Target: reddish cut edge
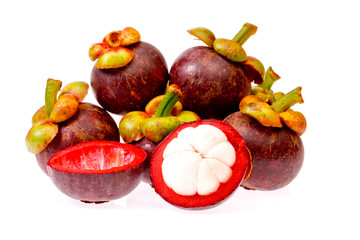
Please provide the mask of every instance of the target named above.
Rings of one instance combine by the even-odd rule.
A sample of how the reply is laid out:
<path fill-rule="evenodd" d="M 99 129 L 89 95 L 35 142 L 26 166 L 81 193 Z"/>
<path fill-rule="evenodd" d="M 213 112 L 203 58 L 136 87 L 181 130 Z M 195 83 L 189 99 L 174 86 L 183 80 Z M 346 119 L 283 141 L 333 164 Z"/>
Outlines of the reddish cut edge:
<path fill-rule="evenodd" d="M 123 171 L 127 169 L 133 168 L 145 161 L 147 155 L 145 151 L 140 148 L 133 145 L 123 143 L 114 141 L 102 140 L 95 140 L 77 144 L 73 146 L 66 148 L 58 152 L 51 157 L 47 164 L 47 168 L 52 168 L 53 170 L 71 173 L 101 174 L 117 172 Z M 121 165 L 109 168 L 101 169 L 76 169 L 69 167 L 65 166 L 61 160 L 65 157 L 69 157 L 69 155 L 73 154 L 75 158 L 71 159 L 75 161 L 73 162 L 80 161 L 76 158 L 80 156 L 85 156 L 89 153 L 87 151 L 91 150 L 93 151 L 97 149 L 102 150 L 108 150 L 113 151 L 113 149 L 118 149 L 124 154 L 128 156 L 132 155 L 131 161 Z M 67 163 L 71 164 L 72 162 L 68 161 Z M 91 162 L 95 160 L 90 159 Z"/>
<path fill-rule="evenodd" d="M 189 208 L 198 208 L 210 206 L 218 203 L 224 200 L 234 192 L 241 184 L 247 172 L 247 169 L 249 165 L 250 159 L 249 151 L 246 149 L 245 142 L 239 133 L 230 125 L 224 122 L 217 120 L 202 120 L 194 122 L 182 124 L 159 144 L 154 153 L 150 163 L 150 172 L 152 180 L 152 185 L 155 190 L 163 199 L 172 204 L 180 207 Z M 166 147 L 170 141 L 177 137 L 179 132 L 188 127 L 196 127 L 205 124 L 212 125 L 223 131 L 234 148 L 236 152 L 236 161 L 232 167 L 233 174 L 227 182 L 221 183 L 217 191 L 211 194 L 203 196 L 197 194 L 189 196 L 180 195 L 175 192 L 165 184 L 162 173 L 163 153 Z"/>

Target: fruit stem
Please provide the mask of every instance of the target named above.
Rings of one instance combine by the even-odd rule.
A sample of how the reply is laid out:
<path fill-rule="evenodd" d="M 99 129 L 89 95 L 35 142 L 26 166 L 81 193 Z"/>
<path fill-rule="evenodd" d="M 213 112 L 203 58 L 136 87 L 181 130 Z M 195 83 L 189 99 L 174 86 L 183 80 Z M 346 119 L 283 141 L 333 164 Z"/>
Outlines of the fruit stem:
<path fill-rule="evenodd" d="M 62 85 L 62 83 L 60 80 L 56 80 L 49 78 L 47 81 L 45 93 L 45 109 L 48 116 L 50 116 L 52 110 L 57 100 L 57 94 L 60 89 Z"/>
<path fill-rule="evenodd" d="M 173 84 L 168 87 L 168 88 L 163 99 L 159 105 L 157 109 L 155 117 L 166 117 L 171 115 L 171 111 L 174 106 L 179 99 L 180 99 L 182 94 L 180 89 L 177 85 Z"/>
<path fill-rule="evenodd" d="M 269 67 L 266 72 L 264 80 L 262 84 L 258 85 L 258 87 L 268 89 L 266 90 L 270 90 L 275 81 L 279 80 L 280 78 L 280 76 L 274 72 L 275 71 L 271 68 L 273 67 Z"/>
<path fill-rule="evenodd" d="M 276 112 L 280 113 L 285 111 L 297 103 L 303 103 L 304 101 L 301 94 L 302 87 L 297 87 L 283 96 L 281 97 L 272 104 L 271 106 Z"/>
<path fill-rule="evenodd" d="M 110 47 L 119 47 L 121 44 L 121 32 L 119 31 L 113 31 L 109 33 L 105 36 L 106 43 L 107 42 Z"/>
<path fill-rule="evenodd" d="M 245 23 L 242 28 L 235 36 L 232 40 L 240 44 L 241 45 L 243 45 L 250 37 L 251 36 L 255 34 L 257 30 L 257 26 L 254 25 L 249 23 Z"/>

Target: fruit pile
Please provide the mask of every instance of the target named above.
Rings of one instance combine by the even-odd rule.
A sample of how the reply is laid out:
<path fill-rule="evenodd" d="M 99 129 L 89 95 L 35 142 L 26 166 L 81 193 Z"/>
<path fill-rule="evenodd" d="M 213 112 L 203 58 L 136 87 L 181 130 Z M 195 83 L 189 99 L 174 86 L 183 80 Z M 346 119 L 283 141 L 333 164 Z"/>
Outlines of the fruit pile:
<path fill-rule="evenodd" d="M 100 106 L 83 102 L 90 86 L 85 82 L 72 82 L 61 89 L 62 81 L 48 78 L 45 91 L 45 104 L 33 115 L 31 128 L 25 139 L 27 150 L 35 155 L 40 167 L 51 179 L 60 191 L 72 198 L 88 203 L 101 203 L 117 199 L 127 195 L 142 181 L 149 183 L 164 200 L 178 207 L 202 209 L 216 206 L 231 196 L 234 191 L 241 187 L 254 190 L 275 190 L 287 185 L 299 174 L 304 158 L 304 147 L 300 137 L 306 131 L 306 121 L 303 114 L 290 108 L 295 104 L 304 102 L 301 93 L 302 88 L 298 87 L 287 93 L 273 92 L 272 85 L 281 77 L 270 67 L 266 70 L 259 60 L 247 54 L 242 46 L 257 30 L 256 26 L 246 23 L 233 39 L 216 38 L 214 32 L 201 26 L 187 31 L 207 45 L 189 48 L 179 55 L 169 70 L 161 52 L 152 45 L 141 40 L 140 32 L 130 27 L 108 33 L 101 42 L 90 45 L 89 58 L 96 62 L 91 74 L 90 85 Z M 109 113 L 123 115 L 118 126 Z"/>

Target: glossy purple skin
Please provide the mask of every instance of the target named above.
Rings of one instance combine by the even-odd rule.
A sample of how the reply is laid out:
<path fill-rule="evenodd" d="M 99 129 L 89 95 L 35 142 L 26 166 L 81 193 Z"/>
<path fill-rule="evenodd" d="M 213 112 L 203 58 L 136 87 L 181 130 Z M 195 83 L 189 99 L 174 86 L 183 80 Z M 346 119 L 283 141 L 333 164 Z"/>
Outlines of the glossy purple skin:
<path fill-rule="evenodd" d="M 140 164 L 132 168 L 130 168 L 123 171 L 117 172 L 99 174 L 79 173 L 73 173 L 56 170 L 48 166 L 48 172 L 50 177 L 59 190 L 69 197 L 89 203 L 101 203 L 117 199 L 127 195 L 134 190 L 141 180 L 142 169 L 142 165 Z"/>
<path fill-rule="evenodd" d="M 124 67 L 111 69 L 99 69 L 94 67 L 91 74 L 91 86 L 98 102 L 102 107 L 110 112 L 117 114 L 123 114 L 130 111 L 139 110 L 143 110 L 148 102 L 153 98 L 164 93 L 168 79 L 168 70 L 166 62 L 160 51 L 151 44 L 144 42 L 139 42 L 126 47 L 134 52 L 134 57 L 130 63 Z"/>
<path fill-rule="evenodd" d="M 146 152 L 147 156 L 147 157 L 143 163 L 143 168 L 144 166 L 142 177 L 142 181 L 151 184 L 152 181 L 150 175 L 150 160 L 152 157 L 152 155 L 156 148 L 158 144 L 155 143 L 145 137 L 142 138 L 142 139 L 132 144 L 142 149 Z"/>
<path fill-rule="evenodd" d="M 109 113 L 97 106 L 89 103 L 80 103 L 77 113 L 69 119 L 63 122 L 59 123 L 59 130 L 57 135 L 43 151 L 35 155 L 38 163 L 42 170 L 48 175 L 46 166 L 50 158 L 59 151 L 68 147 L 76 145 L 78 143 L 94 140 L 101 140 L 120 141 L 119 131 L 116 123 Z"/>
<path fill-rule="evenodd" d="M 260 124 L 257 120 L 238 111 L 225 118 L 224 121 L 233 126 L 242 136 L 245 141 L 247 147 L 250 151 L 252 158 L 253 167 L 249 178 L 242 183 L 242 186 L 247 189 L 260 190 L 273 190 L 283 188 L 295 179 L 302 167 L 304 159 L 304 147 L 301 138 L 294 132 L 285 126 L 281 128 L 273 127 L 266 127 Z"/>
<path fill-rule="evenodd" d="M 170 70 L 170 77 L 169 84 L 177 84 L 180 88 L 183 94 L 182 102 L 185 109 L 190 110 L 195 112 L 203 119 L 213 118 L 218 119 L 222 119 L 229 114 L 236 111 L 240 100 L 251 93 L 251 80 L 247 71 L 241 63 L 236 63 L 229 60 L 217 53 L 214 49 L 207 47 L 193 47 L 183 52 L 175 61 Z"/>

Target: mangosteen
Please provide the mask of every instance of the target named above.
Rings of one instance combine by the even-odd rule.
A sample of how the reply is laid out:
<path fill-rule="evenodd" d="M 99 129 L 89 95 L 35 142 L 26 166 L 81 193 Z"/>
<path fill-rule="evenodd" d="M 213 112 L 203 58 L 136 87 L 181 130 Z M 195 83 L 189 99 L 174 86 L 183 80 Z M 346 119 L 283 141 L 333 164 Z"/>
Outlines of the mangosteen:
<path fill-rule="evenodd" d="M 70 197 L 86 203 L 101 203 L 120 198 L 125 196 L 135 189 L 140 182 L 142 170 L 142 163 L 146 157 L 146 153 L 138 147 L 132 145 L 111 141 L 90 141 L 72 146 L 58 152 L 50 159 L 47 165 L 48 172 L 50 177 L 59 190 Z"/>
<path fill-rule="evenodd" d="M 201 209 L 213 207 L 219 204 L 229 197 L 238 187 L 247 175 L 250 164 L 250 155 L 241 136 L 231 125 L 219 120 L 200 120 L 195 122 L 185 123 L 181 125 L 161 142 L 155 150 L 150 161 L 150 172 L 152 181 L 152 185 L 155 190 L 163 199 L 172 204 L 179 207 Z"/>
<path fill-rule="evenodd" d="M 251 57 L 252 61 L 247 61 L 248 58 L 241 45 L 253 34 L 257 31 L 257 27 L 251 24 L 245 24 L 233 40 L 221 39 L 216 39 L 213 33 L 209 30 L 202 28 L 197 28 L 187 31 L 191 34 L 194 35 L 207 44 L 208 46 L 199 46 L 190 48 L 180 54 L 174 62 L 170 70 L 170 78 L 169 83 L 178 85 L 183 93 L 182 102 L 185 108 L 195 112 L 202 118 L 209 118 L 222 119 L 229 114 L 236 111 L 240 100 L 251 93 L 251 81 L 261 82 L 263 80 L 256 76 L 252 70 L 253 62 L 263 67 L 261 63 L 256 59 Z"/>
<path fill-rule="evenodd" d="M 47 173 L 46 165 L 50 158 L 56 153 L 61 150 L 79 143 L 95 140 L 99 140 L 120 141 L 120 137 L 116 123 L 109 113 L 100 107 L 90 103 L 80 103 L 79 108 L 75 115 L 66 121 L 62 122 L 58 124 L 58 132 L 54 139 L 50 142 L 44 150 L 35 155 L 38 163 L 43 171 Z"/>
<path fill-rule="evenodd" d="M 304 147 L 300 136 L 285 126 L 281 128 L 275 127 L 265 127 L 255 119 L 238 111 L 228 116 L 228 117 L 223 120 L 233 126 L 241 135 L 244 138 L 246 145 L 251 153 L 253 167 L 250 176 L 246 181 L 242 183 L 243 187 L 248 189 L 265 190 L 273 190 L 281 188 L 289 184 L 298 174 L 303 164 L 304 158 Z"/>
<path fill-rule="evenodd" d="M 243 138 L 251 154 L 252 160 L 252 170 L 248 179 L 241 184 L 245 189 L 262 190 L 273 190 L 283 188 L 295 179 L 301 169 L 304 159 L 304 146 L 300 136 L 306 130 L 306 120 L 300 112 L 289 109 L 294 104 L 303 102 L 301 94 L 301 86 L 291 91 L 286 95 L 278 94 L 266 99 L 270 101 L 275 100 L 273 103 L 265 102 L 259 97 L 248 96 L 242 100 L 240 110 L 227 116 L 224 120 L 238 131 Z M 270 90 L 271 83 L 269 86 L 266 90 Z M 272 94 L 272 90 L 267 92 Z M 260 93 L 258 88 L 256 92 Z"/>
<path fill-rule="evenodd" d="M 73 82 L 64 87 L 60 93 L 58 93 L 62 84 L 61 80 L 48 79 L 45 94 L 45 105 L 38 110 L 34 115 L 32 119 L 32 126 L 26 137 L 25 143 L 28 150 L 35 155 L 39 165 L 43 171 L 47 174 L 46 165 L 49 160 L 54 154 L 63 149 L 74 145 L 78 143 L 95 140 L 101 140 L 120 141 L 120 137 L 117 124 L 108 112 L 102 108 L 90 103 L 82 103 L 88 91 L 89 85 L 84 82 Z"/>
<path fill-rule="evenodd" d="M 154 97 L 161 94 L 165 91 L 168 78 L 168 71 L 167 64 L 162 54 L 157 48 L 150 44 L 140 40 L 140 34 L 135 30 L 129 35 L 133 36 L 132 41 L 126 41 L 125 30 L 130 28 L 125 28 L 124 30 L 112 32 L 107 35 L 102 43 L 95 44 L 90 48 L 89 55 L 92 60 L 98 59 L 91 73 L 91 86 L 98 102 L 103 108 L 110 112 L 117 114 L 123 114 L 130 111 L 139 110 L 143 109 L 148 102 Z"/>

